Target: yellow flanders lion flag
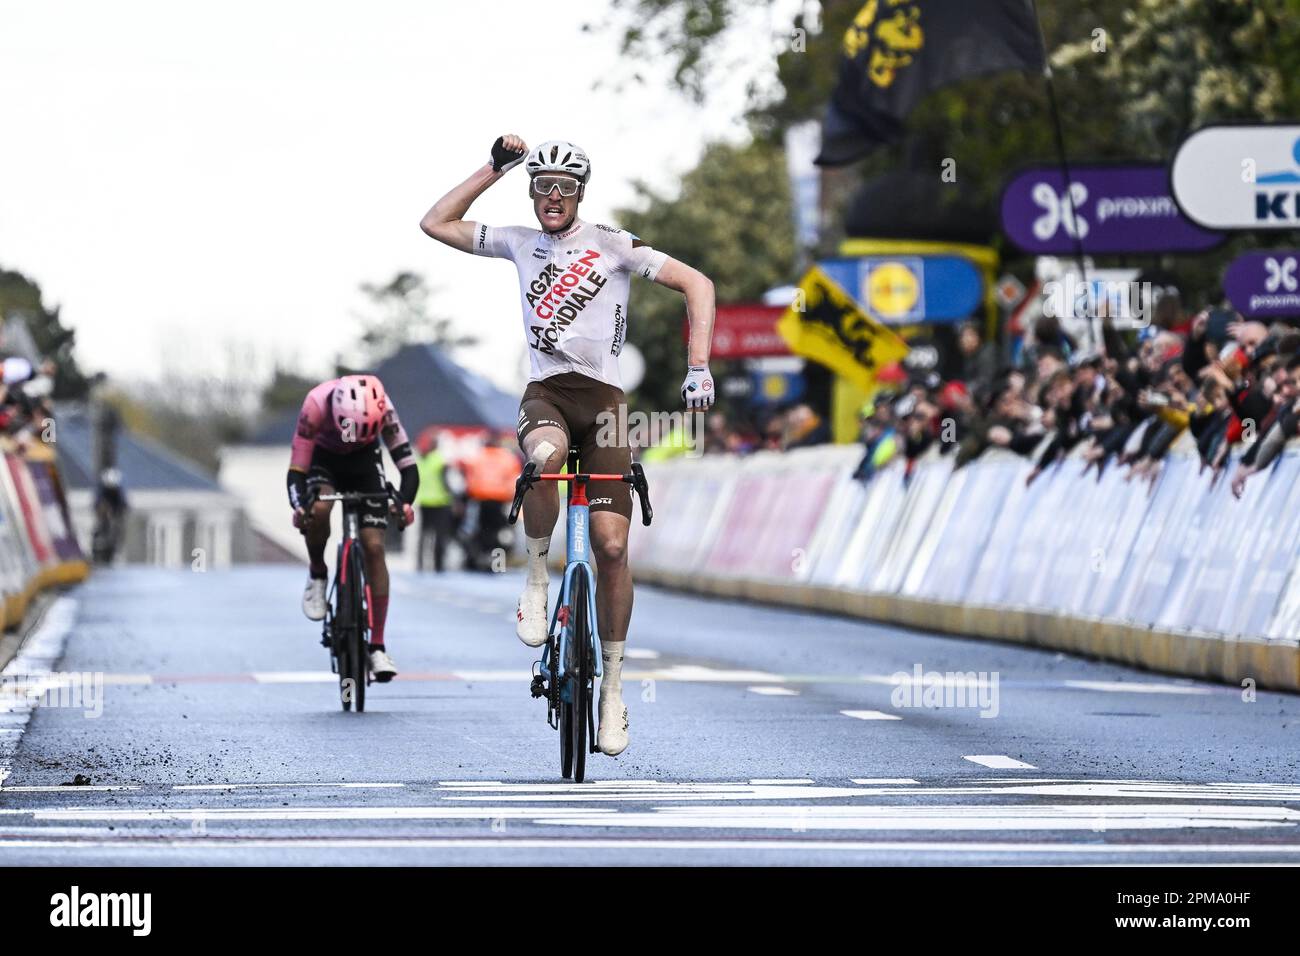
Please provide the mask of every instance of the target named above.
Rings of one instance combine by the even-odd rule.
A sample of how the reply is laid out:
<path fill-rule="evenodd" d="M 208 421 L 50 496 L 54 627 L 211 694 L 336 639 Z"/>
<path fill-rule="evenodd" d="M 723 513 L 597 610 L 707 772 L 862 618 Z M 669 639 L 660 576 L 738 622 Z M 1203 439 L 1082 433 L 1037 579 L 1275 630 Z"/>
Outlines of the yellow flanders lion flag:
<path fill-rule="evenodd" d="M 879 368 L 902 359 L 909 351 L 907 344 L 889 328 L 870 318 L 846 292 L 819 268 L 814 265 L 801 280 L 794 302 L 777 323 L 777 328 L 794 353 L 818 361 L 867 392 L 872 388 Z"/>

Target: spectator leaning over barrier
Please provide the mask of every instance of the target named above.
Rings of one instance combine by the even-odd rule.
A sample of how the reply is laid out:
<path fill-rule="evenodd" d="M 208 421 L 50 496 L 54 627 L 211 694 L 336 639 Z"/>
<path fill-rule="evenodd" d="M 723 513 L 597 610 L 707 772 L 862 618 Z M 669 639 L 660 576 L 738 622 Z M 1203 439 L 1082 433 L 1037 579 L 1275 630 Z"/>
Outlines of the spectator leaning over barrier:
<path fill-rule="evenodd" d="M 960 468 L 991 447 L 998 447 L 1023 455 L 1031 453 L 1044 435 L 1043 428 L 1031 405 L 1020 393 L 1014 379 L 1009 375 L 995 383 L 988 396 L 983 414 L 972 418 L 968 436 L 961 441 L 954 467 Z"/>
<path fill-rule="evenodd" d="M 1287 381 L 1278 391 L 1278 411 L 1264 433 L 1244 454 L 1232 478 L 1231 490 L 1235 497 L 1240 498 L 1249 477 L 1265 469 L 1274 461 L 1289 439 L 1300 435 L 1300 355 L 1292 355 L 1286 365 Z"/>
<path fill-rule="evenodd" d="M 864 455 L 854 472 L 853 479 L 866 482 L 874 475 L 875 471 L 887 464 L 897 454 L 898 442 L 892 418 L 892 410 L 887 402 L 867 402 L 859 412 L 861 438 L 865 447 Z"/>

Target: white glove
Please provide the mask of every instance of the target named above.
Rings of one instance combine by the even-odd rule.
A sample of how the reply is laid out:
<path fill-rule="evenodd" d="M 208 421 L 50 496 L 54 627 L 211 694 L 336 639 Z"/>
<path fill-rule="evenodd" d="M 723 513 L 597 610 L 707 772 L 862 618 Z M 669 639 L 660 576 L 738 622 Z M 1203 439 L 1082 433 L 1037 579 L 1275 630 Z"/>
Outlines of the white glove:
<path fill-rule="evenodd" d="M 681 389 L 683 400 L 688 409 L 706 409 L 714 403 L 715 397 L 714 382 L 707 366 L 689 366 L 687 375 Z"/>

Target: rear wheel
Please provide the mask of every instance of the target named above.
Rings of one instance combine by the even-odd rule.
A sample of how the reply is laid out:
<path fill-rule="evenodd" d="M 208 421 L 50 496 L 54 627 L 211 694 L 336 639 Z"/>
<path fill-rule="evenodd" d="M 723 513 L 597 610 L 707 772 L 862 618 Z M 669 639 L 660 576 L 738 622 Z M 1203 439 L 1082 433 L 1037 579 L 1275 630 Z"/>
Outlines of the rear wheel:
<path fill-rule="evenodd" d="M 353 642 L 355 661 L 354 667 L 355 685 L 354 697 L 356 712 L 363 712 L 365 708 L 366 693 L 369 671 L 368 630 L 368 617 L 369 609 L 363 599 L 366 593 L 363 562 L 361 558 L 359 545 L 352 547 L 353 565 L 350 576 L 354 584 L 354 616 Z"/>

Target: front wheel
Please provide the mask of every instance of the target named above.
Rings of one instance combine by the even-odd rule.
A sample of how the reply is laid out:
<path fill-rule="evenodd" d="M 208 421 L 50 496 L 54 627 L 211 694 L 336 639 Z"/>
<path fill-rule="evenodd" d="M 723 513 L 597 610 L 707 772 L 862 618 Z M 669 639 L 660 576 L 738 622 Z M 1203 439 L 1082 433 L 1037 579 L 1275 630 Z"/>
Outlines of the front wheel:
<path fill-rule="evenodd" d="M 341 706 L 344 711 L 364 712 L 367 669 L 366 644 L 366 608 L 363 601 L 364 587 L 363 571 L 356 547 L 348 547 L 346 564 L 340 554 L 340 578 L 336 583 L 336 605 L 332 622 L 333 648 L 337 663 Z"/>
<path fill-rule="evenodd" d="M 572 704 L 562 701 L 561 706 L 559 726 L 561 753 L 561 770 L 563 779 L 571 779 L 573 774 L 573 736 L 572 732 L 573 712 Z"/>
<path fill-rule="evenodd" d="M 592 636 L 589 615 L 588 581 L 585 574 L 575 574 L 570 607 L 572 626 L 568 648 L 570 657 L 568 678 L 571 690 L 569 729 L 569 747 L 573 756 L 573 779 L 580 784 L 585 778 L 585 761 L 588 750 L 588 724 L 590 709 L 592 672 L 591 653 Z"/>

